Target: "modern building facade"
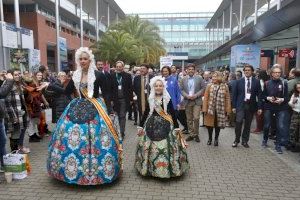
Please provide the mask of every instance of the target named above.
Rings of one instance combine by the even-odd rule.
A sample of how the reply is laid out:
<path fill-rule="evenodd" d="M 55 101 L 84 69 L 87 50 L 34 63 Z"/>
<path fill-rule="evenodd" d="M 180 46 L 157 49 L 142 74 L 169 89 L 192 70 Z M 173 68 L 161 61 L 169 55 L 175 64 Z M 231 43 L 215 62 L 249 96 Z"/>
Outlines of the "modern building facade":
<path fill-rule="evenodd" d="M 166 41 L 165 48 L 168 54 L 176 57 L 175 64 L 177 60 L 178 66 L 184 60 L 187 62 L 191 62 L 207 54 L 208 52 L 208 42 L 209 32 L 205 27 L 210 20 L 214 13 L 208 12 L 198 12 L 196 13 L 140 13 L 138 14 L 141 19 L 149 20 L 158 26 L 160 30 L 160 35 Z"/>
<path fill-rule="evenodd" d="M 300 1 L 294 0 L 223 0 L 219 7 L 207 25 L 206 28 L 212 33 L 209 41 L 210 51 L 195 63 L 204 68 L 217 68 L 226 65 L 230 65 L 231 48 L 236 45 L 245 45 L 254 44 L 261 47 L 260 68 L 267 69 L 271 67 L 274 63 L 278 63 L 282 65 L 286 74 L 293 67 L 300 67 L 300 51 L 296 51 L 300 48 L 300 42 L 299 38 L 300 30 Z M 229 66 L 234 69 L 237 66 Z"/>
<path fill-rule="evenodd" d="M 67 67 L 74 70 L 74 60 L 75 50 L 81 46 L 90 46 L 95 43 L 110 24 L 124 18 L 125 14 L 115 2 L 114 0 L 0 0 L 0 5 L 3 1 L 3 11 L 1 21 L 17 25 L 18 17 L 15 12 L 19 12 L 19 20 L 20 26 L 29 29 L 33 31 L 34 45 L 34 49 L 40 50 L 40 64 L 49 66 L 52 71 L 58 71 L 62 69 L 60 62 L 57 43 L 58 37 L 64 39 L 67 50 Z M 7 66 L 9 62 L 8 61 L 0 67 L 8 68 Z M 18 5 L 18 11 L 16 11 L 16 2 Z M 58 20 L 59 22 L 58 30 L 56 24 Z M 6 47 L 3 51 L 8 51 Z"/>

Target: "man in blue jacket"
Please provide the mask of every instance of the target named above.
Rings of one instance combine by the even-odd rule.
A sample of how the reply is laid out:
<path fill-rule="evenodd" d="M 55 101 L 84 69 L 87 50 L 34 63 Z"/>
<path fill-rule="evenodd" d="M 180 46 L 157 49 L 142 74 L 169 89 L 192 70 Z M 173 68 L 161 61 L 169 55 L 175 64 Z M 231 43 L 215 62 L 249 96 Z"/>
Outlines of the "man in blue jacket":
<path fill-rule="evenodd" d="M 251 122 L 256 111 L 258 114 L 262 114 L 262 105 L 261 96 L 262 94 L 260 82 L 259 80 L 253 77 L 254 68 L 250 65 L 245 65 L 243 69 L 245 76 L 237 81 L 233 86 L 232 95 L 233 112 L 236 113 L 235 139 L 234 143 L 233 143 L 232 147 L 237 147 L 240 142 L 240 138 L 242 137 L 242 144 L 245 148 L 249 148 L 248 141 L 249 142 Z M 243 124 L 244 126 L 243 132 L 241 132 Z"/>
<path fill-rule="evenodd" d="M 282 154 L 281 146 L 287 145 L 289 134 L 289 123 L 288 98 L 288 83 L 281 78 L 282 72 L 282 68 L 278 65 L 274 65 L 271 69 L 271 80 L 266 82 L 263 94 L 264 104 L 264 124 L 263 133 L 264 131 L 262 146 L 266 147 L 268 139 L 270 125 L 271 123 L 272 117 L 275 113 L 276 125 L 276 136 L 275 149 L 277 153 Z"/>

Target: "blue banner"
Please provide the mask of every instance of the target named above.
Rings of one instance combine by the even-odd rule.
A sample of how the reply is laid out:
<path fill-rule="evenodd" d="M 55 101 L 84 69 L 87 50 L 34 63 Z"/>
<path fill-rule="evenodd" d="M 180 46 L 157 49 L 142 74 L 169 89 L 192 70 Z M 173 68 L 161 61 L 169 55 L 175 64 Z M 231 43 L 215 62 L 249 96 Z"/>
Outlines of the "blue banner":
<path fill-rule="evenodd" d="M 249 44 L 251 45 L 236 45 L 231 48 L 231 54 L 230 67 L 233 68 L 240 68 L 247 64 L 251 65 L 255 68 L 259 68 L 260 66 L 261 47 L 259 45 L 253 44 Z"/>
<path fill-rule="evenodd" d="M 60 52 L 61 70 L 64 70 L 68 68 L 68 64 L 67 49 L 67 43 L 66 38 L 60 37 L 59 38 L 59 48 Z"/>

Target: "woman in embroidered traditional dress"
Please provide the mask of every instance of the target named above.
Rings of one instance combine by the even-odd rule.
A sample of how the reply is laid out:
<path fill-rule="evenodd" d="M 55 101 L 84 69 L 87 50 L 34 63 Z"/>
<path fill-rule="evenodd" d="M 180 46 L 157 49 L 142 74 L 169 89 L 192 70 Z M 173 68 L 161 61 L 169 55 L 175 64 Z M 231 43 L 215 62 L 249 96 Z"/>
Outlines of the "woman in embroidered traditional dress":
<path fill-rule="evenodd" d="M 151 92 L 148 98 L 150 110 L 149 115 L 142 127 L 138 127 L 138 140 L 136 156 L 135 166 L 139 173 L 144 176 L 150 176 L 162 178 L 167 178 L 181 176 L 189 167 L 186 150 L 186 144 L 178 126 L 174 130 L 173 120 L 176 120 L 175 114 L 170 97 L 166 89 L 166 81 L 161 77 L 153 77 L 150 82 Z"/>
<path fill-rule="evenodd" d="M 120 137 L 115 125 L 110 118 L 107 113 L 105 105 L 102 99 L 98 98 L 99 92 L 99 88 L 102 83 L 101 75 L 96 69 L 94 61 L 94 56 L 88 48 L 82 47 L 76 51 L 75 58 L 78 69 L 74 72 L 73 79 L 75 87 L 80 94 L 80 98 L 77 98 L 70 102 L 58 121 L 50 142 L 49 149 L 49 154 L 47 162 L 47 167 L 49 175 L 60 180 L 71 184 L 86 185 L 93 185 L 110 183 L 119 177 L 122 171 L 122 150 Z"/>
<path fill-rule="evenodd" d="M 212 139 L 213 131 L 215 128 L 215 135 L 214 146 L 218 146 L 218 141 L 220 129 L 225 128 L 226 124 L 227 116 L 231 111 L 231 106 L 230 95 L 229 90 L 227 84 L 222 82 L 223 76 L 221 72 L 216 71 L 212 75 L 212 83 L 207 86 L 205 91 L 203 103 L 204 120 L 204 124 L 207 128 L 209 137 L 207 145 L 212 145 Z"/>

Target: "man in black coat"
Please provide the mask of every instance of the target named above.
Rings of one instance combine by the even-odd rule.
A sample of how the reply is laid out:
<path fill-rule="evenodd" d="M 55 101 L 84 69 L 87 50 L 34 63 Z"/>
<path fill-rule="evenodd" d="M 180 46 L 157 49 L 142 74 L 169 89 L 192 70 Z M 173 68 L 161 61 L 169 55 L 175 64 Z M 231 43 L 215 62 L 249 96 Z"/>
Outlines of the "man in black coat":
<path fill-rule="evenodd" d="M 141 75 L 137 76 L 134 78 L 133 89 L 136 95 L 137 95 L 137 99 L 139 115 L 139 125 L 142 126 L 147 117 L 149 112 L 148 97 L 150 93 L 150 87 L 149 82 L 150 84 L 150 79 L 154 77 L 148 73 L 149 66 L 145 64 L 142 64 L 140 67 L 140 71 Z"/>
<path fill-rule="evenodd" d="M 126 116 L 126 114 L 130 107 L 133 99 L 132 79 L 130 74 L 124 71 L 124 63 L 121 61 L 117 61 L 116 64 L 116 73 L 112 73 L 111 75 L 112 93 L 113 102 L 114 106 L 113 105 L 114 110 L 118 115 L 119 120 L 120 130 L 122 136 L 124 139 L 125 134 Z"/>
<path fill-rule="evenodd" d="M 105 71 L 103 68 L 103 62 L 98 60 L 96 63 L 97 68 L 99 73 L 97 73 L 97 75 L 101 81 L 100 85 L 101 91 L 101 95 L 103 98 L 107 107 L 107 110 L 109 114 L 113 112 L 112 111 L 111 104 L 113 100 L 112 93 L 112 75 L 109 71 Z"/>

